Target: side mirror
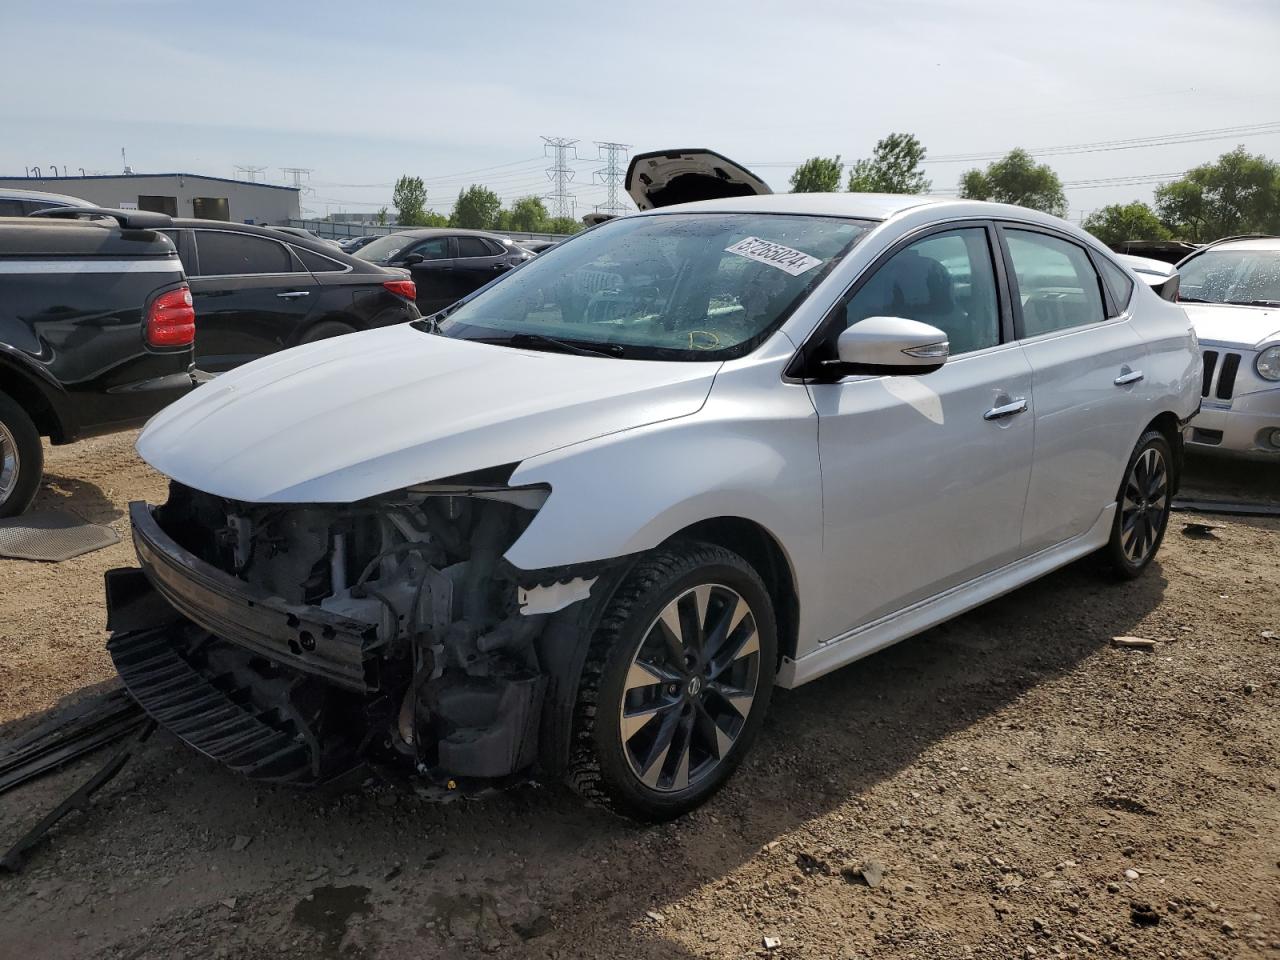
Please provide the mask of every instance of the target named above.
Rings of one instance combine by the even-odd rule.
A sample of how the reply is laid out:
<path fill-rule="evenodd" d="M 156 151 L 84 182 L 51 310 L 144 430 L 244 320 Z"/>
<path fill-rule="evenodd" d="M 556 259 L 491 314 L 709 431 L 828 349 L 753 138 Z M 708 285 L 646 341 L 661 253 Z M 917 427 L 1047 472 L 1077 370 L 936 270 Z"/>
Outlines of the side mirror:
<path fill-rule="evenodd" d="M 824 362 L 829 366 L 834 366 L 840 375 L 861 374 L 888 375 L 919 375 L 932 372 L 942 367 L 949 355 L 948 337 L 942 330 L 924 323 L 903 318 L 882 316 L 868 318 L 851 325 L 839 334 L 837 341 L 837 360 Z"/>
<path fill-rule="evenodd" d="M 422 255 L 417 253 L 411 253 L 404 257 L 401 262 L 405 266 L 413 266 L 423 262 L 427 259 Z"/>

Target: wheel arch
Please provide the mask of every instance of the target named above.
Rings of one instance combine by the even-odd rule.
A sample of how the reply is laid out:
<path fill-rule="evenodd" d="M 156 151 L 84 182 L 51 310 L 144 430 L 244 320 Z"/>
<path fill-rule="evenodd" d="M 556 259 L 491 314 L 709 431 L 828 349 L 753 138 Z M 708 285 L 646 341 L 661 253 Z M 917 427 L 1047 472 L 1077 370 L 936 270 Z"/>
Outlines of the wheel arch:
<path fill-rule="evenodd" d="M 763 579 L 774 604 L 777 624 L 779 658 L 794 658 L 796 654 L 799 624 L 799 604 L 795 574 L 790 561 L 777 538 L 758 522 L 738 516 L 722 516 L 696 522 L 677 532 L 671 539 L 691 539 L 718 545 L 742 557 Z"/>
<path fill-rule="evenodd" d="M 48 437 L 55 443 L 66 442 L 71 432 L 48 388 L 32 374 L 15 363 L 4 354 L 0 352 L 0 391 L 12 397 L 32 419 L 41 435 Z"/>
<path fill-rule="evenodd" d="M 1174 495 L 1178 492 L 1183 468 L 1184 450 L 1182 439 L 1181 422 L 1178 416 L 1171 411 L 1164 411 L 1151 420 L 1142 430 L 1140 436 L 1152 430 L 1157 430 L 1164 436 L 1169 444 L 1173 457 L 1170 494 Z"/>

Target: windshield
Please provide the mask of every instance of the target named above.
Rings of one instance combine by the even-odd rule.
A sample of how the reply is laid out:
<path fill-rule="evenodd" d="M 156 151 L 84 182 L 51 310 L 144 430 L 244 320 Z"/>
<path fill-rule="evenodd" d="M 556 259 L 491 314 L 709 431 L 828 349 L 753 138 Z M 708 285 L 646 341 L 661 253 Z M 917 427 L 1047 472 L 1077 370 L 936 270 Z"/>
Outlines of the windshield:
<path fill-rule="evenodd" d="M 1183 301 L 1257 305 L 1280 305 L 1280 250 L 1225 250 L 1211 250 L 1193 258 L 1179 268 L 1180 280 L 1179 299 Z"/>
<path fill-rule="evenodd" d="M 819 217 L 758 214 L 668 214 L 617 219 L 550 249 L 460 306 L 439 324 L 439 332 L 450 337 L 541 348 L 648 359 L 725 359 L 746 354 L 782 323 L 792 310 L 871 226 L 868 222 Z"/>
<path fill-rule="evenodd" d="M 373 263 L 385 263 L 395 258 L 403 249 L 411 244 L 415 238 L 405 234 L 392 234 L 378 238 L 368 243 L 352 254 L 356 257 Z"/>

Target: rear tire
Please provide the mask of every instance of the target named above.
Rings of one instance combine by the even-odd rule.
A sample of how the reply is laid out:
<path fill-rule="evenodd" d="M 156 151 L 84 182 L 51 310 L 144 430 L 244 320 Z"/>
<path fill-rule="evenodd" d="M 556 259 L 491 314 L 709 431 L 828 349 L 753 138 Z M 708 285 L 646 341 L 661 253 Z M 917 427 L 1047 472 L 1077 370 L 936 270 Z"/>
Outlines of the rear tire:
<path fill-rule="evenodd" d="M 606 608 L 593 637 L 578 688 L 568 780 L 580 796 L 632 818 L 651 822 L 673 819 L 703 803 L 727 781 L 758 734 L 773 689 L 777 644 L 773 605 L 760 577 L 745 560 L 720 546 L 688 541 L 661 547 L 637 563 Z"/>
<path fill-rule="evenodd" d="M 1173 456 L 1168 439 L 1159 430 L 1148 430 L 1139 440 L 1128 462 L 1117 496 L 1117 508 L 1109 541 L 1098 554 L 1106 572 L 1116 579 L 1131 580 L 1141 575 L 1154 559 L 1163 539 L 1171 512 Z"/>
<path fill-rule="evenodd" d="M 5 393 L 0 393 L 0 517 L 16 516 L 26 510 L 35 496 L 42 475 L 43 453 L 39 432 L 30 417 L 16 401 Z"/>
<path fill-rule="evenodd" d="M 311 343 L 356 332 L 356 328 L 348 324 L 338 321 L 327 320 L 317 323 L 306 332 L 300 340 L 300 344 Z"/>

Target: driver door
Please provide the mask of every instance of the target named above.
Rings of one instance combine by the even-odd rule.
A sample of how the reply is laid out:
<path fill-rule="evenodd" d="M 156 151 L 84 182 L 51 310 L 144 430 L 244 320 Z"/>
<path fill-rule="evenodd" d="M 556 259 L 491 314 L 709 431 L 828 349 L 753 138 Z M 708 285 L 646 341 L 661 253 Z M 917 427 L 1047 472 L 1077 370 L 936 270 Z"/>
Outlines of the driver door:
<path fill-rule="evenodd" d="M 416 287 L 416 303 L 422 315 L 428 315 L 444 308 L 459 299 L 456 290 L 457 285 L 454 275 L 454 261 L 453 238 L 446 236 L 436 236 L 419 242 L 401 254 L 401 261 L 406 263 Z"/>
<path fill-rule="evenodd" d="M 874 265 L 835 310 L 827 336 L 833 340 L 846 326 L 872 316 L 897 316 L 930 324 L 947 332 L 953 354 L 940 370 L 924 375 L 853 376 L 809 387 L 818 415 L 823 497 L 826 618 L 820 635 L 831 639 L 960 585 L 1020 557 L 1022 518 L 1031 470 L 1033 435 L 1031 367 L 1013 336 L 1008 295 L 993 250 L 998 249 L 993 226 L 968 221 L 913 236 Z"/>

